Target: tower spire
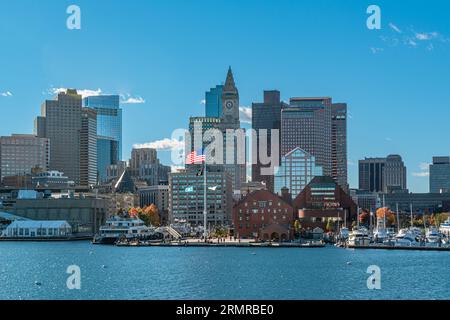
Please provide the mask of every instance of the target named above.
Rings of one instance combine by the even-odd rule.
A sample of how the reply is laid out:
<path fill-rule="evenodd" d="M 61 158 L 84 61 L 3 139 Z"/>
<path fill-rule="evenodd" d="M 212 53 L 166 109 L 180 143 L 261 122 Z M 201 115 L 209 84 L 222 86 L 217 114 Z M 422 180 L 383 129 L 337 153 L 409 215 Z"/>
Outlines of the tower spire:
<path fill-rule="evenodd" d="M 235 89 L 235 83 L 233 74 L 231 66 L 229 66 L 229 67 L 226 79 L 225 86 L 225 90 L 231 90 Z"/>

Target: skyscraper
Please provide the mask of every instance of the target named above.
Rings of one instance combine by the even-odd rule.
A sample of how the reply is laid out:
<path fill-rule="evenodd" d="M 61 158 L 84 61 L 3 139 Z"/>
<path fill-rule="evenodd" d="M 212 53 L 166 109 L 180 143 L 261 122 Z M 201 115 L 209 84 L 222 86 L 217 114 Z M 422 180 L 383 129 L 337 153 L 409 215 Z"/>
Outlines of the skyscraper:
<path fill-rule="evenodd" d="M 343 103 L 336 103 L 331 105 L 332 111 L 332 148 L 331 152 L 332 156 L 332 171 L 331 175 L 344 190 L 348 191 L 348 171 L 347 148 L 347 104 Z"/>
<path fill-rule="evenodd" d="M 209 118 L 213 117 L 218 118 L 222 117 L 222 99 L 223 85 L 218 85 L 214 88 L 211 88 L 210 91 L 206 92 L 205 97 L 205 116 Z"/>
<path fill-rule="evenodd" d="M 14 134 L 11 136 L 6 136 L 0 137 L 0 184 L 4 177 L 7 177 L 19 175 L 31 174 L 33 168 L 38 168 L 43 171 L 48 170 L 49 165 L 50 147 L 49 140 L 45 138 L 40 138 L 33 135 L 19 134 Z"/>
<path fill-rule="evenodd" d="M 367 158 L 359 161 L 359 189 L 374 192 L 379 192 L 388 193 L 402 191 L 407 191 L 407 171 L 401 156 L 397 155 L 390 155 L 385 158 Z"/>
<path fill-rule="evenodd" d="M 82 108 L 81 116 L 80 147 L 80 185 L 85 186 L 92 186 L 97 184 L 97 114 L 95 110 L 86 108 Z"/>
<path fill-rule="evenodd" d="M 51 144 L 49 169 L 62 172 L 77 184 L 81 185 L 81 170 L 85 174 L 83 183 L 92 182 L 92 157 L 85 158 L 81 164 L 81 142 L 83 115 L 82 101 L 82 97 L 73 89 L 69 89 L 65 92 L 59 93 L 55 100 L 46 100 L 41 107 L 41 116 L 37 118 L 35 122 L 36 126 L 35 131 L 39 137 L 43 137 L 48 138 Z M 87 143 L 84 150 L 86 152 L 92 152 L 93 144 L 93 137 L 97 136 L 92 127 L 93 118 L 93 114 L 89 114 L 89 116 L 84 118 L 87 122 L 85 123 L 83 141 Z M 81 168 L 82 165 L 89 166 Z"/>
<path fill-rule="evenodd" d="M 401 156 L 399 155 L 389 155 L 386 159 L 386 163 L 384 169 L 384 190 L 382 190 L 386 193 L 390 193 L 398 191 L 403 191 L 407 190 L 407 171 Z"/>
<path fill-rule="evenodd" d="M 324 98 L 294 98 L 290 99 L 290 106 L 282 110 L 281 123 L 281 154 L 284 155 L 298 147 L 309 153 L 315 157 L 317 165 L 323 167 L 323 175 L 328 176 L 332 176 L 332 117 L 331 98 L 326 97 Z"/>
<path fill-rule="evenodd" d="M 264 91 L 264 103 L 252 103 L 252 127 L 256 132 L 257 141 L 256 142 L 256 149 L 251 153 L 256 153 L 257 159 L 253 161 L 252 170 L 252 180 L 257 181 L 264 182 L 269 191 L 274 192 L 274 175 L 261 175 L 261 168 L 268 167 L 261 164 L 259 155 L 260 153 L 259 146 L 260 148 L 260 134 L 262 130 L 267 130 L 267 155 L 271 157 L 272 143 L 271 144 L 272 138 L 271 130 L 281 130 L 281 110 L 289 106 L 281 101 L 279 91 L 274 90 L 272 91 Z M 279 135 L 278 148 L 281 146 L 281 135 Z M 282 156 L 279 149 L 278 151 L 280 158 Z"/>
<path fill-rule="evenodd" d="M 216 129 L 222 133 L 223 137 L 223 159 L 218 159 L 221 163 L 212 165 L 211 163 L 207 166 L 212 168 L 216 171 L 223 171 L 230 175 L 232 182 L 232 189 L 240 192 L 241 184 L 246 182 L 246 164 L 245 131 L 240 128 L 239 109 L 239 93 L 235 83 L 231 68 L 229 68 L 225 84 L 222 93 L 222 115 L 220 118 L 214 117 L 190 117 L 189 130 L 191 139 L 186 139 L 186 155 L 200 148 L 205 148 L 208 144 L 199 141 L 200 145 L 195 146 L 194 135 L 204 134 L 208 129 Z M 187 169 L 196 171 L 197 165 L 188 165 Z M 229 131 L 234 132 L 233 136 L 227 137 Z M 233 161 L 226 161 L 231 159 Z"/>
<path fill-rule="evenodd" d="M 282 189 L 286 187 L 294 198 L 302 192 L 303 190 L 315 176 L 322 176 L 322 167 L 316 166 L 315 159 L 312 155 L 299 148 L 297 148 L 282 157 L 280 166 L 275 175 L 275 193 L 281 196 L 282 194 Z"/>
<path fill-rule="evenodd" d="M 433 157 L 433 162 L 430 166 L 430 179 L 429 177 L 430 185 L 430 193 L 446 193 L 450 192 L 450 157 L 446 156 L 442 156 L 438 157 Z"/>
<path fill-rule="evenodd" d="M 130 161 L 130 172 L 131 176 L 139 180 L 144 181 L 150 186 L 158 185 L 162 182 L 167 183 L 168 179 L 168 175 L 172 169 L 168 166 L 162 165 L 157 157 L 157 150 L 150 148 L 144 148 L 138 149 L 134 148 L 132 151 L 132 155 Z"/>
<path fill-rule="evenodd" d="M 98 96 L 94 96 L 83 98 L 83 106 L 95 110 L 97 113 L 97 163 L 98 173 L 100 181 L 105 181 L 107 178 L 106 170 L 109 165 L 116 164 L 122 157 L 122 111 L 120 108 L 120 99 L 118 95 L 102 95 Z"/>

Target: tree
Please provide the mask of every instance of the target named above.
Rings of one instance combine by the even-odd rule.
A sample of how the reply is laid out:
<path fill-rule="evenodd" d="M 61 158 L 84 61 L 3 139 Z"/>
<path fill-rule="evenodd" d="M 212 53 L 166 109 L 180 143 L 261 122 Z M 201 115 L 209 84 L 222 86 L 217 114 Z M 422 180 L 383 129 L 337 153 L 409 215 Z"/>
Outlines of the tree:
<path fill-rule="evenodd" d="M 326 229 L 329 233 L 330 232 L 334 230 L 334 224 L 332 220 L 333 219 L 328 218 L 327 225 L 326 224 Z"/>
<path fill-rule="evenodd" d="M 148 226 L 152 226 L 159 227 L 160 225 L 160 220 L 159 211 L 156 205 L 152 204 L 151 205 L 143 209 L 138 215 L 139 218 L 144 221 L 144 223 Z"/>
<path fill-rule="evenodd" d="M 299 219 L 295 220 L 294 224 L 294 228 L 295 232 L 299 232 L 300 228 L 301 230 L 301 225 L 299 220 L 297 220 Z"/>
<path fill-rule="evenodd" d="M 359 215 L 359 217 L 360 223 L 364 225 L 368 225 L 370 222 L 370 213 L 366 211 L 362 211 L 364 212 Z"/>
<path fill-rule="evenodd" d="M 395 215 L 389 208 L 383 207 L 385 208 L 379 208 L 376 212 L 377 219 L 386 219 L 386 225 L 390 226 L 394 225 L 396 221 L 395 216 Z"/>

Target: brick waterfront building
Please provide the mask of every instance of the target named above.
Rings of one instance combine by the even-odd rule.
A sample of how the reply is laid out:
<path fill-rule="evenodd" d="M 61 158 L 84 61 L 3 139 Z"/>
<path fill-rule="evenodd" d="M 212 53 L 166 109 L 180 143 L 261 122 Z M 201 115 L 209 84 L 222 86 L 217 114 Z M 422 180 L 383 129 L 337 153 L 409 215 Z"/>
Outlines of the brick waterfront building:
<path fill-rule="evenodd" d="M 284 241 L 293 239 L 293 234 L 294 212 L 291 204 L 291 197 L 287 189 L 284 189 L 281 197 L 267 190 L 260 190 L 252 192 L 237 203 L 233 209 L 233 220 L 235 228 L 235 236 L 250 239 Z"/>
<path fill-rule="evenodd" d="M 348 226 L 357 219 L 357 206 L 351 197 L 336 182 L 333 178 L 325 176 L 316 176 L 293 201 L 293 205 L 295 212 L 295 218 L 299 218 L 303 228 L 308 229 L 312 229 L 318 227 L 325 230 L 329 219 L 336 224 L 338 220 L 343 222 L 345 215 Z"/>

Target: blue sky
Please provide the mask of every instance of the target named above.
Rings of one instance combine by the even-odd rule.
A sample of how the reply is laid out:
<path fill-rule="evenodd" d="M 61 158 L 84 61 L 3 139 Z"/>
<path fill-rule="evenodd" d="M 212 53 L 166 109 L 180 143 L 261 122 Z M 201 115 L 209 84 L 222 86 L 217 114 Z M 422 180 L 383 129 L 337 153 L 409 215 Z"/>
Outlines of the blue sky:
<path fill-rule="evenodd" d="M 0 0 L 0 107 L 2 118 L 0 135 L 32 132 L 34 117 L 40 113 L 40 103 L 50 98 L 52 89 L 71 87 L 124 95 L 124 99 L 142 103 L 124 104 L 124 156 L 128 157 L 133 144 L 159 141 L 170 137 L 174 128 L 186 128 L 189 116 L 203 115 L 202 99 L 206 90 L 224 81 L 228 66 L 232 65 L 240 92 L 242 107 L 262 100 L 263 89 L 279 89 L 285 101 L 294 96 L 332 96 L 335 102 L 347 102 L 349 106 L 349 179 L 352 187 L 357 187 L 357 160 L 367 156 L 384 156 L 391 153 L 402 154 L 408 168 L 408 184 L 411 191 L 428 192 L 428 176 L 423 164 L 430 162 L 433 155 L 449 155 L 450 84 L 450 3 L 446 1 L 317 0 L 313 1 L 229 0 L 91 1 L 49 1 Z M 81 7 L 82 19 L 81 30 L 67 30 L 66 25 L 66 9 L 71 3 Z M 381 7 L 382 30 L 369 30 L 366 26 L 366 9 L 372 3 Z M 169 153 L 162 151 L 160 156 L 166 164 L 170 161 Z"/>

